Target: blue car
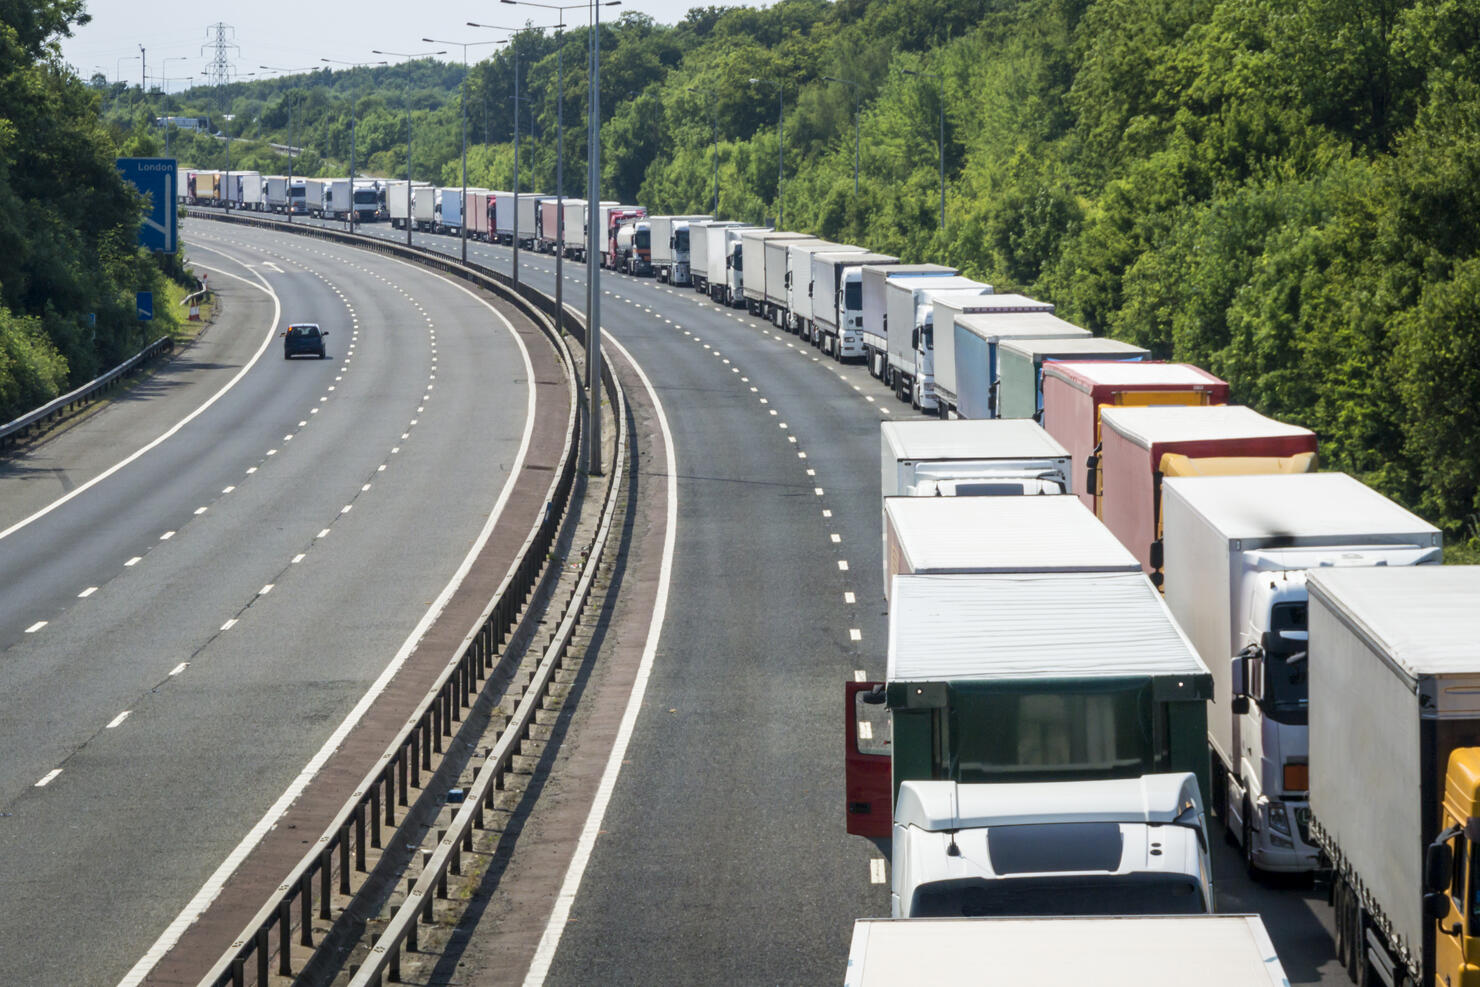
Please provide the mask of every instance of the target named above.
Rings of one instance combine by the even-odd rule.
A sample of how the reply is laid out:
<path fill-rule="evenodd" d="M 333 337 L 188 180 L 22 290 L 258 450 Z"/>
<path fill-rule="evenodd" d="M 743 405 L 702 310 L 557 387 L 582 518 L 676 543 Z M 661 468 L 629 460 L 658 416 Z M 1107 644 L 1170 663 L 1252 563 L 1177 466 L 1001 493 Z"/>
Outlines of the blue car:
<path fill-rule="evenodd" d="M 328 330 L 321 330 L 317 324 L 307 323 L 291 325 L 283 335 L 285 341 L 284 348 L 284 358 L 289 359 L 296 355 L 305 354 L 315 355 L 320 359 L 326 358 L 326 349 L 324 339 L 328 334 Z"/>

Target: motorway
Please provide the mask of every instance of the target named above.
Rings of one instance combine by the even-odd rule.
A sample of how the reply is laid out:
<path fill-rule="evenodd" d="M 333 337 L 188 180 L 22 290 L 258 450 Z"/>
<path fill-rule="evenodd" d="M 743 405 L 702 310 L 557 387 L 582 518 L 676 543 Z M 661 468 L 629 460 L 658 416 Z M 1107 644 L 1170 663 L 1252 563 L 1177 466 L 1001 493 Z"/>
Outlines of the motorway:
<path fill-rule="evenodd" d="M 527 349 L 498 312 L 458 283 L 389 258 L 330 244 L 204 223 L 188 223 L 188 254 L 224 302 L 219 320 L 165 368 L 72 427 L 0 463 L 0 783 L 0 984 L 117 984 L 197 895 L 213 893 L 223 860 L 258 836 L 306 779 L 299 775 L 422 633 L 475 545 L 488 538 L 500 499 L 526 454 L 534 406 Z M 290 321 L 315 321 L 330 330 L 328 359 L 283 360 L 278 332 Z"/>
<path fill-rule="evenodd" d="M 742 311 L 717 307 L 692 290 L 602 271 L 603 327 L 648 372 L 672 430 L 677 464 L 677 541 L 668 607 L 642 709 L 588 865 L 558 940 L 549 931 L 535 956 L 529 983 L 828 983 L 842 978 L 854 918 L 888 914 L 887 849 L 843 833 L 843 683 L 859 674 L 883 678 L 887 622 L 882 591 L 878 466 L 880 421 L 916 416 L 858 364 L 843 365 Z M 1348 983 L 1334 956 L 1330 908 L 1306 880 L 1250 879 L 1216 819 L 1211 822 L 1220 910 L 1262 914 L 1293 984 Z M 455 977 L 467 983 L 519 983 L 503 952 L 482 956 L 470 947 Z M 520 251 L 521 279 L 553 294 L 553 257 Z M 468 261 L 510 274 L 509 248 L 469 242 Z M 567 305 L 583 308 L 585 265 L 565 262 Z M 454 237 L 414 234 L 416 245 L 457 255 L 462 247 Z M 403 241 L 406 233 L 377 224 L 362 232 Z M 492 926 L 472 934 L 498 937 Z"/>

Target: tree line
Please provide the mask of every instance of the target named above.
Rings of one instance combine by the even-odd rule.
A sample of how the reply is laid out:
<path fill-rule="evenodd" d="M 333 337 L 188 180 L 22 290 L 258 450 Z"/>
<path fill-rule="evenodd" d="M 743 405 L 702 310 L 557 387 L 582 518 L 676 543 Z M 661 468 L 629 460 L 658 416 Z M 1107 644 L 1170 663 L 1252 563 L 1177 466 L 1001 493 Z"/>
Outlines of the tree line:
<path fill-rule="evenodd" d="M 717 156 L 720 215 L 750 221 L 772 221 L 784 207 L 786 226 L 920 260 L 946 261 L 999 287 L 1053 300 L 1061 314 L 1095 331 L 1148 346 L 1157 357 L 1195 362 L 1230 380 L 1236 400 L 1320 433 L 1325 467 L 1349 471 L 1442 525 L 1453 541 L 1473 540 L 1480 506 L 1480 338 L 1480 0 L 782 0 L 765 9 L 698 7 L 673 27 L 630 12 L 600 29 L 603 195 L 669 213 L 710 210 Z M 435 61 L 321 73 L 166 96 L 119 93 L 105 117 L 122 143 L 158 149 L 159 133 L 146 123 L 169 108 L 215 115 L 243 166 L 281 173 L 286 162 L 266 141 L 304 146 L 299 173 L 346 173 L 352 136 L 358 171 L 404 176 L 409 114 L 414 178 L 458 185 L 465 118 L 470 185 L 512 187 L 514 107 L 519 106 L 521 187 L 554 191 L 558 121 L 563 120 L 565 193 L 584 194 L 588 28 L 561 33 L 527 30 L 469 68 Z M 201 166 L 222 167 L 221 141 L 183 134 L 179 152 Z M 944 158 L 946 223 L 940 227 L 938 164 Z"/>

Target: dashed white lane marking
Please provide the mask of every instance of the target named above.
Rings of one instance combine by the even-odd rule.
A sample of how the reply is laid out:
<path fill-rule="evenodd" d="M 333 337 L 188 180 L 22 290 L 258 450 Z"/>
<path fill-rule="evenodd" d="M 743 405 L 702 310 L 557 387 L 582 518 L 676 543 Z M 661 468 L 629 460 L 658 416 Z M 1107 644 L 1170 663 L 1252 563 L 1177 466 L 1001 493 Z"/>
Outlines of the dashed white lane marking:
<path fill-rule="evenodd" d="M 275 585 L 272 583 L 267 583 L 259 591 L 259 596 L 266 595 L 271 592 Z"/>
<path fill-rule="evenodd" d="M 832 511 L 829 509 L 824 509 L 822 512 L 822 516 L 825 518 L 832 518 Z"/>
<path fill-rule="evenodd" d="M 870 858 L 870 880 L 872 884 L 884 884 L 886 880 L 886 875 L 885 860 L 882 858 Z"/>
<path fill-rule="evenodd" d="M 854 671 L 854 681 L 859 682 L 867 681 L 866 673 L 865 670 L 859 669 Z"/>
<path fill-rule="evenodd" d="M 235 490 L 235 485 L 229 485 L 221 490 L 222 494 L 229 494 Z"/>
<path fill-rule="evenodd" d="M 330 532 L 330 528 L 325 528 L 320 531 L 316 537 L 316 539 L 322 539 L 328 536 Z"/>
<path fill-rule="evenodd" d="M 131 558 L 124 563 L 125 567 L 132 567 L 138 564 L 143 559 L 139 555 Z"/>
<path fill-rule="evenodd" d="M 820 487 L 814 487 L 814 496 L 824 496 L 824 489 Z"/>
<path fill-rule="evenodd" d="M 306 557 L 306 553 L 299 553 L 290 560 L 290 564 L 298 564 Z"/>
<path fill-rule="evenodd" d="M 830 539 L 832 543 L 837 544 L 841 542 L 841 538 L 840 534 L 836 533 L 830 533 Z"/>
<path fill-rule="evenodd" d="M 849 565 L 846 560 L 838 560 L 837 566 L 840 571 L 848 571 Z"/>
<path fill-rule="evenodd" d="M 78 594 L 78 598 L 87 598 L 94 594 L 98 590 L 98 586 L 89 586 Z"/>
<path fill-rule="evenodd" d="M 36 622 L 25 629 L 25 633 L 32 634 L 37 632 L 47 626 L 48 621 L 42 620 Z"/>
<path fill-rule="evenodd" d="M 229 630 L 237 624 L 238 620 L 237 618 L 230 618 L 221 626 L 220 630 L 225 631 Z"/>
<path fill-rule="evenodd" d="M 201 506 L 194 511 L 194 515 L 198 516 L 203 514 L 208 511 L 208 506 Z"/>
<path fill-rule="evenodd" d="M 127 718 L 132 711 L 126 710 L 119 714 L 105 726 L 105 729 L 114 729 L 121 725 Z"/>
<path fill-rule="evenodd" d="M 161 534 L 159 541 L 167 541 L 173 538 L 176 533 L 174 530 L 169 530 Z"/>
<path fill-rule="evenodd" d="M 844 602 L 851 605 L 856 603 L 856 595 L 851 591 L 845 591 L 843 595 L 844 597 Z"/>
<path fill-rule="evenodd" d="M 169 676 L 172 677 L 179 675 L 189 667 L 189 662 L 181 662 L 170 671 Z"/>
<path fill-rule="evenodd" d="M 41 788 L 48 785 L 57 777 L 62 773 L 62 769 L 56 768 L 49 772 L 36 782 L 34 787 Z"/>
<path fill-rule="evenodd" d="M 860 629 L 854 628 L 850 628 L 849 633 L 850 641 L 855 642 L 861 641 L 861 633 Z"/>

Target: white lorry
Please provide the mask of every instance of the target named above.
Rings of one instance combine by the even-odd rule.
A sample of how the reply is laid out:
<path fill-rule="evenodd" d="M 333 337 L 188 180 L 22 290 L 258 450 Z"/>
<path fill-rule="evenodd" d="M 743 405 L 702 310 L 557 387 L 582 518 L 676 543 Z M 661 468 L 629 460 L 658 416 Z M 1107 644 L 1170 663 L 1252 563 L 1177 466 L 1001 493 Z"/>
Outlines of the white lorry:
<path fill-rule="evenodd" d="M 966 417 L 998 417 L 995 411 L 998 380 L 997 345 L 1006 338 L 1089 338 L 1091 333 L 1052 315 L 1053 304 L 1014 294 L 1005 294 L 984 298 L 945 298 L 934 306 L 935 344 L 935 384 L 943 415 L 954 410 Z"/>
<path fill-rule="evenodd" d="M 742 228 L 742 223 L 714 220 L 700 220 L 689 223 L 689 237 L 692 286 L 696 292 L 708 295 L 714 302 L 725 302 L 724 291 L 728 275 L 728 262 L 729 256 L 726 230 Z"/>
<path fill-rule="evenodd" d="M 898 496 L 952 497 L 1009 493 L 1072 493 L 1071 480 L 1072 463 L 1067 450 L 1035 422 L 1014 420 L 988 421 L 888 421 L 881 423 L 881 495 L 886 498 Z"/>
<path fill-rule="evenodd" d="M 314 178 L 309 178 L 302 181 L 302 186 L 304 198 L 304 209 L 309 216 L 316 218 L 324 217 L 326 185 L 325 180 Z"/>
<path fill-rule="evenodd" d="M 740 289 L 736 298 L 743 301 L 743 306 L 753 315 L 770 318 L 770 313 L 767 307 L 767 243 L 772 240 L 779 242 L 815 239 L 809 235 L 766 228 L 756 228 L 743 231 L 741 235 L 741 246 L 738 265 L 731 263 L 731 271 L 739 273 Z M 783 272 L 785 261 L 784 247 L 775 254 Z M 778 292 L 784 291 L 784 272 L 776 277 Z"/>
<path fill-rule="evenodd" d="M 1311 834 L 1331 867 L 1330 896 L 1335 911 L 1336 951 L 1354 981 L 1407 987 L 1473 984 L 1480 947 L 1480 655 L 1480 565 L 1317 569 L 1308 574 L 1311 799 Z"/>
<path fill-rule="evenodd" d="M 660 283 L 670 283 L 677 286 L 689 286 L 692 281 L 691 263 L 693 259 L 693 248 L 691 242 L 693 236 L 692 225 L 699 222 L 709 221 L 712 217 L 705 215 L 649 216 L 651 243 L 651 264 L 655 278 Z"/>
<path fill-rule="evenodd" d="M 811 341 L 825 354 L 830 355 L 839 362 L 849 359 L 865 357 L 862 323 L 862 273 L 864 265 L 881 265 L 897 263 L 898 257 L 872 252 L 846 252 L 819 252 L 812 255 L 810 305 Z"/>
<path fill-rule="evenodd" d="M 511 241 L 516 232 L 520 247 L 533 249 L 538 232 L 537 217 L 540 202 L 549 196 L 535 193 L 520 193 L 515 197 L 514 210 L 514 225 L 511 231 Z"/>
<path fill-rule="evenodd" d="M 352 208 L 352 199 L 351 184 L 349 178 L 324 178 L 318 180 L 322 187 L 322 201 L 321 214 L 324 219 L 343 220 L 348 218 Z"/>
<path fill-rule="evenodd" d="M 887 305 L 886 284 L 894 278 L 941 278 L 958 276 L 957 269 L 935 264 L 921 264 L 915 265 L 890 264 L 886 265 L 866 265 L 861 272 L 862 298 L 862 333 L 866 364 L 871 375 L 880 380 L 888 380 Z"/>
<path fill-rule="evenodd" d="M 430 187 L 424 183 L 416 182 L 408 184 L 405 180 L 395 180 L 388 183 L 387 192 L 387 206 L 392 225 L 398 229 L 404 229 L 408 224 L 413 222 L 416 211 L 415 203 L 419 190 L 423 200 L 429 200 L 428 193 L 422 190 Z"/>
<path fill-rule="evenodd" d="M 242 173 L 237 179 L 238 183 L 238 204 L 241 209 L 252 211 L 261 211 L 265 210 L 266 190 L 266 178 L 255 172 Z"/>
<path fill-rule="evenodd" d="M 843 987 L 897 987 L 904 984 L 928 984 L 934 987 L 1014 987 L 1042 983 L 1126 987 L 1290 987 L 1288 979 L 1259 915 L 1224 914 L 1189 916 L 966 919 L 858 919 L 854 926 Z"/>
<path fill-rule="evenodd" d="M 1214 911 L 1214 893 L 1206 822 L 1195 776 L 1185 772 L 1127 778 L 1043 783 L 963 784 L 953 781 L 906 781 L 900 786 L 893 823 L 891 917 L 910 918 L 1129 915 L 1202 915 Z"/>
<path fill-rule="evenodd" d="M 1268 871 L 1312 871 L 1318 868 L 1318 850 L 1309 837 L 1308 640 L 1306 576 L 1309 570 L 1337 567 L 1408 566 L 1442 562 L 1440 530 L 1351 477 L 1340 473 L 1167 477 L 1161 487 L 1165 598 L 1214 675 L 1214 698 L 1209 707 L 1209 744 L 1212 756 L 1212 786 L 1208 799 L 1239 843 L 1251 868 Z"/>
<path fill-rule="evenodd" d="M 790 329 L 790 319 L 789 315 L 792 247 L 803 244 L 824 245 L 830 247 L 839 246 L 809 235 L 792 233 L 767 239 L 764 249 L 765 270 L 763 315 L 774 327 Z"/>
<path fill-rule="evenodd" d="M 460 186 L 436 188 L 434 192 L 434 217 L 432 225 L 434 231 L 440 234 L 458 235 L 463 225 L 463 190 Z"/>
<path fill-rule="evenodd" d="M 865 248 L 833 243 L 819 239 L 814 241 L 792 243 L 787 249 L 786 300 L 782 327 L 789 332 L 800 335 L 803 340 L 812 341 L 813 309 L 812 257 L 822 252 L 865 254 Z"/>
<path fill-rule="evenodd" d="M 1004 489 L 1003 495 L 950 497 L 906 496 L 884 498 L 884 592 L 887 600 L 894 577 L 912 575 L 955 575 L 1008 572 L 1025 573 L 1052 571 L 1099 572 L 1137 572 L 1140 565 L 1099 520 L 1074 497 L 1016 495 Z"/>
<path fill-rule="evenodd" d="M 383 200 L 384 184 L 378 180 L 357 180 L 354 186 L 353 197 L 355 217 L 358 222 L 372 222 L 383 218 Z"/>
<path fill-rule="evenodd" d="M 936 279 L 892 279 L 886 280 L 885 293 L 886 297 L 888 360 L 885 381 L 899 400 L 906 401 L 917 410 L 937 412 L 938 404 L 934 388 L 934 323 L 936 298 L 963 301 L 992 295 L 992 286 L 968 278 Z"/>

